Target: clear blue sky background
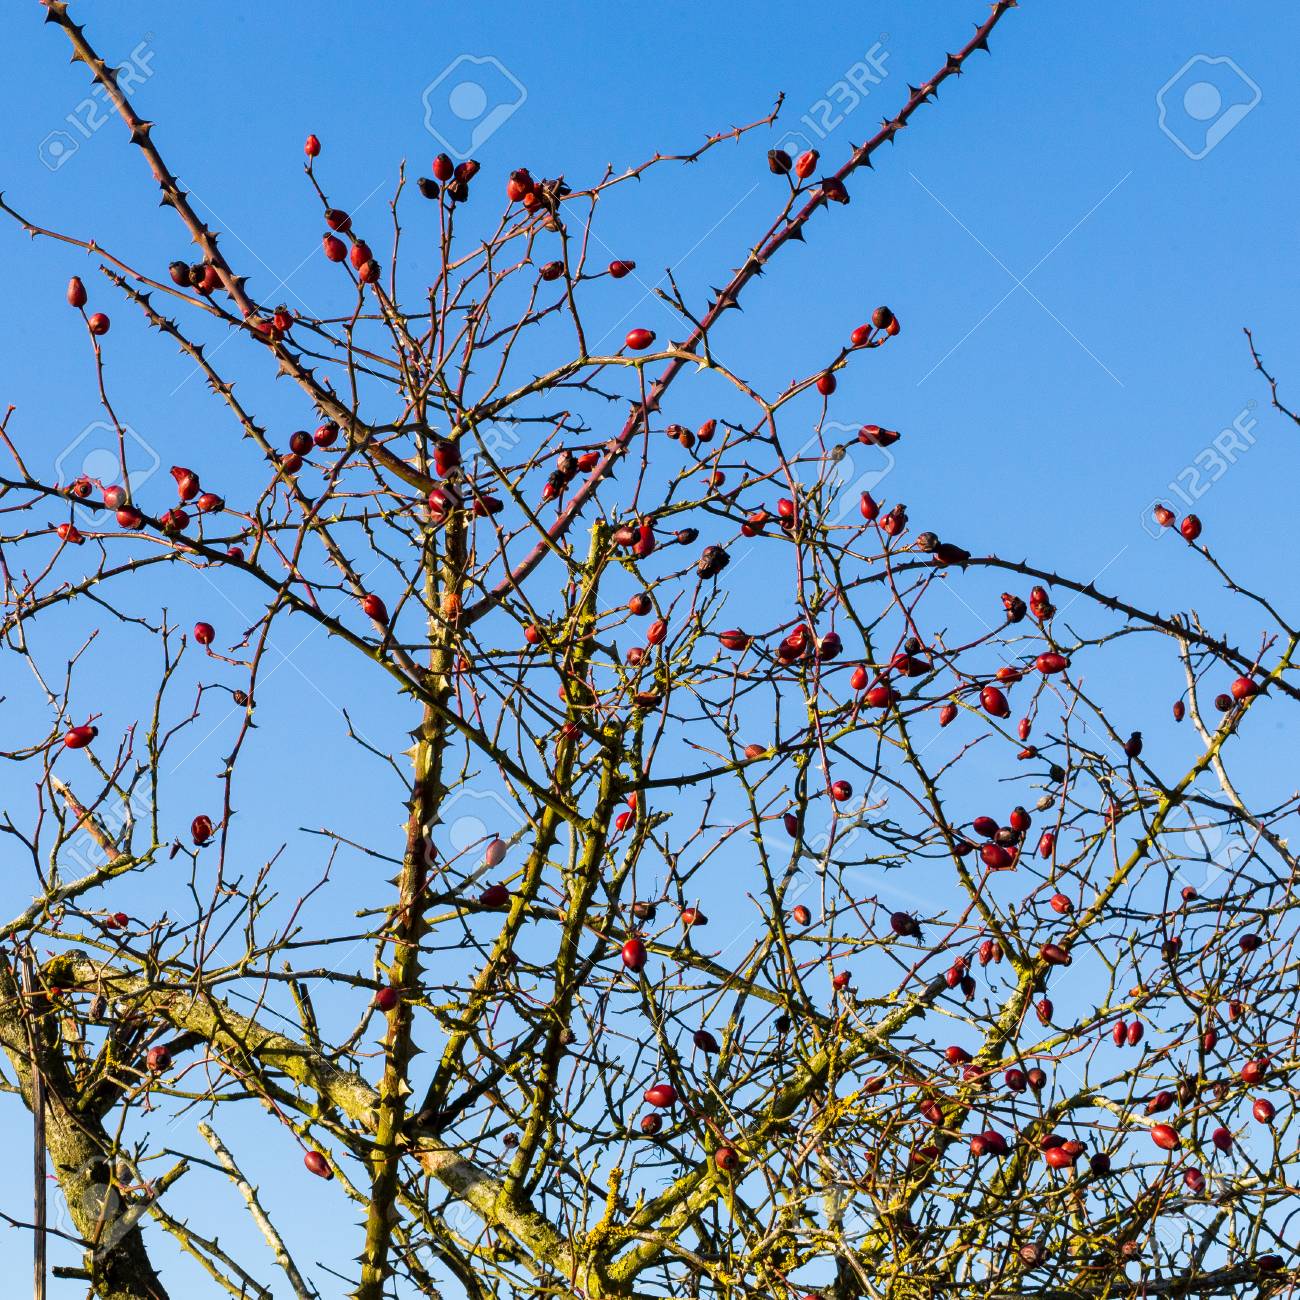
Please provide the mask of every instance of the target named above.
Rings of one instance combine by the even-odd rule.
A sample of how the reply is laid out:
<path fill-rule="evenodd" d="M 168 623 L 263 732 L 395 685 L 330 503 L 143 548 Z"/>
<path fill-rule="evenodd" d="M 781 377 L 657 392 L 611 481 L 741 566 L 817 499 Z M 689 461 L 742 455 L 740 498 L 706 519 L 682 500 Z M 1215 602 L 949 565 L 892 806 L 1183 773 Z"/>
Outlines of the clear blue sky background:
<path fill-rule="evenodd" d="M 903 428 L 909 453 L 884 491 L 974 550 L 1029 556 L 1160 607 L 1220 608 L 1207 575 L 1176 539 L 1153 540 L 1141 526 L 1147 506 L 1237 419 L 1255 441 L 1198 501 L 1208 538 L 1232 571 L 1294 600 L 1291 523 L 1299 430 L 1270 411 L 1240 330 L 1246 324 L 1300 407 L 1299 248 L 1295 235 L 1298 10 L 1195 2 L 1083 6 L 1030 0 L 1003 22 L 992 44 L 852 187 L 852 206 L 819 216 L 807 246 L 788 249 L 748 295 L 743 323 L 729 325 L 750 373 L 773 387 L 816 366 L 878 301 L 892 304 L 905 326 L 901 340 L 842 379 L 837 418 Z M 463 54 L 496 58 L 527 97 L 476 154 L 491 178 L 471 204 L 495 213 L 500 176 L 517 165 L 583 182 L 661 150 L 690 150 L 709 132 L 762 116 L 784 90 L 784 121 L 804 133 L 847 70 L 876 46 L 887 75 L 819 146 L 836 161 L 965 39 L 986 8 L 972 3 L 705 6 L 677 3 L 609 8 L 563 0 L 550 4 L 361 7 L 80 5 L 100 52 L 147 68 L 135 102 L 257 295 L 322 306 L 316 203 L 299 175 L 303 135 L 315 130 L 326 144 L 320 170 L 337 202 L 380 219 L 400 159 L 418 175 L 440 147 L 426 129 L 423 93 Z M 33 0 L 7 7 L 0 181 L 9 202 L 37 221 L 98 240 L 157 273 L 188 249 L 116 120 L 86 134 L 88 80 Z M 695 298 L 727 273 L 772 214 L 775 191 L 762 155 L 776 139 L 747 138 L 688 173 L 667 168 L 602 211 L 611 255 L 634 258 L 647 285 L 668 265 Z M 78 253 L 35 244 L 0 224 L 8 308 L 0 317 L 0 403 L 19 407 L 13 426 L 23 447 L 57 456 L 97 414 L 83 335 L 61 299 L 68 274 L 89 269 Z M 115 316 L 113 381 L 128 420 L 173 459 L 215 468 L 225 421 L 173 352 L 95 283 L 91 293 Z M 349 1218 L 332 1189 L 301 1178 L 289 1143 L 242 1153 L 270 1185 L 287 1162 L 296 1199 L 281 1215 L 308 1258 L 332 1258 L 321 1228 Z M 338 739 L 338 715 L 317 703 L 348 680 L 343 670 L 286 637 L 282 652 L 315 678 L 310 689 L 287 663 L 285 699 L 267 707 L 301 711 L 305 770 L 318 732 Z M 288 430 L 310 419 L 294 393 L 268 382 L 247 389 L 262 417 Z M 239 593 L 177 593 L 176 617 L 238 623 Z M 392 793 L 376 777 L 354 797 L 374 801 L 382 827 L 398 820 Z M 1226 108 L 1259 99 L 1203 158 L 1194 159 Z M 244 813 L 281 817 L 271 781 L 244 794 Z M 1167 698 L 1119 681 L 1138 725 Z M 0 1179 L 4 1208 L 22 1214 L 22 1159 Z M 196 805 L 215 794 L 216 748 L 194 778 Z M 28 1239 L 0 1235 L 0 1259 L 20 1267 Z M 667 331 L 664 308 L 646 297 L 636 321 Z M 1157 93 L 1173 79 L 1165 97 L 1176 142 L 1159 127 Z M 15 1153 L 24 1131 L 12 1106 L 1 1112 Z M 3 894 L 6 915 L 26 902 L 26 879 Z M 446 132 L 457 125 L 443 102 L 433 120 Z M 313 824 L 315 793 L 306 793 L 301 823 Z M 1248 645 L 1256 628 L 1248 619 L 1233 628 Z M 230 1238 L 246 1233 L 232 1200 Z"/>

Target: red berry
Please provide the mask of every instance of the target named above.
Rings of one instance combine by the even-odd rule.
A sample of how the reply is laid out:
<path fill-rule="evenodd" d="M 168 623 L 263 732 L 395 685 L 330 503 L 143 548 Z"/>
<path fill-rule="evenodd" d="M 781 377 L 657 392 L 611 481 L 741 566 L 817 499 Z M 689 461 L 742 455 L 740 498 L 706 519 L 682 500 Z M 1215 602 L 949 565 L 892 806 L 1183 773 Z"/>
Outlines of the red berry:
<path fill-rule="evenodd" d="M 344 261 L 347 256 L 347 248 L 344 242 L 332 233 L 323 237 L 323 251 L 329 261 L 337 263 Z"/>
<path fill-rule="evenodd" d="M 660 1131 L 662 1127 L 662 1117 L 654 1113 L 650 1113 L 642 1117 L 639 1124 L 642 1133 L 652 1136 Z"/>
<path fill-rule="evenodd" d="M 832 373 L 826 372 L 819 377 L 816 382 L 817 391 L 824 396 L 828 396 L 834 393 L 837 387 L 837 381 L 836 376 Z"/>
<path fill-rule="evenodd" d="M 711 1032 L 702 1028 L 694 1032 L 693 1041 L 698 1050 L 715 1055 L 720 1049 L 717 1039 Z"/>
<path fill-rule="evenodd" d="M 980 847 L 980 856 L 985 866 L 992 870 L 1003 870 L 1012 866 L 1015 860 L 1011 852 L 1006 848 L 995 843 L 986 843 Z"/>
<path fill-rule="evenodd" d="M 992 716 L 998 718 L 1007 718 L 1010 713 L 1009 705 L 1003 692 L 996 687 L 989 685 L 983 688 L 980 693 L 980 698 L 983 708 Z"/>
<path fill-rule="evenodd" d="M 73 749 L 80 749 L 89 746 L 98 734 L 97 727 L 90 725 L 83 725 L 70 728 L 64 737 L 63 742 L 66 748 Z"/>
<path fill-rule="evenodd" d="M 171 1053 L 166 1045 L 158 1045 L 149 1049 L 146 1055 L 146 1064 L 149 1071 L 155 1074 L 162 1073 L 170 1067 L 172 1060 Z"/>
<path fill-rule="evenodd" d="M 195 641 L 200 645 L 207 646 L 211 644 L 215 636 L 215 632 L 211 624 L 200 621 L 194 625 L 193 633 Z"/>
<path fill-rule="evenodd" d="M 1231 1133 L 1226 1127 L 1218 1127 L 1211 1133 L 1211 1143 L 1220 1151 L 1226 1153 L 1231 1152 L 1233 1145 L 1233 1138 Z"/>
<path fill-rule="evenodd" d="M 801 926 L 805 926 L 809 924 L 811 920 L 811 913 L 805 905 L 799 904 L 792 911 L 792 916 L 795 922 Z"/>
<path fill-rule="evenodd" d="M 1232 682 L 1230 690 L 1234 699 L 1241 702 L 1259 693 L 1259 686 L 1250 677 L 1240 676 Z"/>
<path fill-rule="evenodd" d="M 1043 944 L 1040 950 L 1040 957 L 1049 964 L 1067 966 L 1071 964 L 1072 959 L 1068 951 L 1059 945 L 1053 943 Z"/>
<path fill-rule="evenodd" d="M 1035 666 L 1043 675 L 1049 675 L 1061 672 L 1069 667 L 1070 662 L 1067 657 L 1056 652 L 1046 652 L 1036 657 Z"/>
<path fill-rule="evenodd" d="M 1165 1124 L 1155 1124 L 1150 1131 L 1151 1139 L 1157 1146 L 1165 1150 L 1170 1151 L 1178 1149 L 1181 1144 L 1180 1137 L 1174 1128 Z"/>
<path fill-rule="evenodd" d="M 386 1014 L 395 1009 L 400 1001 L 400 996 L 397 990 L 391 986 L 384 986 L 377 990 L 372 1001 L 376 1009 Z"/>
<path fill-rule="evenodd" d="M 87 293 L 83 281 L 78 277 L 74 276 L 69 281 L 66 294 L 68 305 L 78 309 L 84 307 L 87 301 Z"/>
<path fill-rule="evenodd" d="M 621 954 L 623 965 L 630 971 L 639 972 L 644 968 L 647 958 L 647 951 L 644 942 L 637 938 L 629 938 L 622 947 Z"/>
<path fill-rule="evenodd" d="M 483 908 L 496 909 L 508 906 L 510 899 L 510 893 L 506 886 L 498 883 L 489 886 L 480 894 L 479 903 Z"/>
<path fill-rule="evenodd" d="M 317 136 L 313 134 L 309 134 L 306 139 L 304 146 L 304 152 L 308 158 L 314 158 L 320 155 L 321 149 L 321 144 Z"/>
<path fill-rule="evenodd" d="M 1185 516 L 1180 525 L 1180 533 L 1189 542 L 1195 542 L 1202 532 L 1202 523 L 1196 515 L 1190 514 Z"/>
<path fill-rule="evenodd" d="M 656 337 L 653 331 L 643 328 L 634 328 L 627 333 L 625 342 L 628 349 L 638 351 L 648 349 L 654 342 Z"/>
<path fill-rule="evenodd" d="M 1168 1090 L 1160 1090 L 1148 1102 L 1145 1109 L 1146 1114 L 1160 1113 L 1169 1109 L 1174 1100 L 1174 1094 Z"/>
<path fill-rule="evenodd" d="M 619 279 L 626 277 L 631 271 L 635 269 L 636 263 L 632 261 L 622 260 L 616 260 L 609 263 L 608 271 L 612 278 Z"/>
<path fill-rule="evenodd" d="M 212 837 L 214 828 L 211 818 L 204 814 L 199 814 L 191 821 L 191 836 L 193 843 L 197 846 L 201 846 L 207 843 Z"/>
<path fill-rule="evenodd" d="M 838 802 L 842 802 L 851 798 L 853 793 L 851 784 L 844 780 L 838 780 L 833 782 L 830 788 L 831 797 Z"/>
<path fill-rule="evenodd" d="M 809 150 L 799 156 L 794 165 L 795 174 L 800 179 L 807 179 L 816 168 L 819 158 L 819 153 L 815 150 Z"/>
<path fill-rule="evenodd" d="M 890 923 L 892 931 L 901 937 L 918 937 L 920 933 L 919 923 L 910 914 L 901 912 L 893 912 L 890 918 Z"/>
<path fill-rule="evenodd" d="M 671 1107 L 677 1100 L 677 1090 L 669 1083 L 657 1083 L 646 1090 L 644 1094 L 644 1100 L 649 1104 L 661 1109 Z"/>
<path fill-rule="evenodd" d="M 1276 1113 L 1273 1103 L 1264 1097 L 1253 1102 L 1252 1111 L 1253 1116 L 1258 1123 L 1267 1124 L 1272 1122 Z"/>
<path fill-rule="evenodd" d="M 901 436 L 897 431 L 884 428 L 874 424 L 864 424 L 858 431 L 858 440 L 865 445 L 872 445 L 884 447 L 890 446 L 897 442 Z"/>
<path fill-rule="evenodd" d="M 1175 522 L 1176 516 L 1169 508 L 1161 504 L 1157 504 L 1153 510 L 1153 517 L 1156 523 L 1162 527 L 1170 527 Z"/>
<path fill-rule="evenodd" d="M 304 1165 L 313 1174 L 326 1180 L 331 1180 L 334 1176 L 332 1169 L 325 1158 L 319 1151 L 309 1150 L 304 1154 Z"/>
<path fill-rule="evenodd" d="M 715 1166 L 722 1172 L 731 1172 L 738 1168 L 740 1163 L 739 1156 L 733 1148 L 725 1146 L 715 1150 L 713 1157 Z"/>
<path fill-rule="evenodd" d="M 100 336 L 104 335 L 109 331 L 110 325 L 110 319 L 105 313 L 95 313 L 88 319 L 88 327 L 92 335 Z"/>
<path fill-rule="evenodd" d="M 363 612 L 374 621 L 384 624 L 388 623 L 388 614 L 384 600 L 371 592 L 363 596 L 362 605 Z"/>
<path fill-rule="evenodd" d="M 1247 1062 L 1240 1071 L 1240 1077 L 1245 1084 L 1252 1085 L 1257 1085 L 1265 1080 L 1270 1064 L 1268 1058 L 1257 1058 Z"/>

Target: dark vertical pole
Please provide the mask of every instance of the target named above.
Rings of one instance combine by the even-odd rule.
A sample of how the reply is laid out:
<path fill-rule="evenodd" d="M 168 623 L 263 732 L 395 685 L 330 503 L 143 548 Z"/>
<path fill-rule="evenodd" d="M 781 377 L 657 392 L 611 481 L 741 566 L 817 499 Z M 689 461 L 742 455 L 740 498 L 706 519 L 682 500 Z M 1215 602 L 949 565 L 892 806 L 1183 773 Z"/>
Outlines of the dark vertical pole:
<path fill-rule="evenodd" d="M 46 1300 L 47 1246 L 47 1194 L 45 1123 L 45 1089 L 31 1016 L 35 995 L 34 971 L 29 953 L 24 952 L 21 959 L 24 990 L 27 996 L 28 1036 L 31 1056 L 31 1106 L 33 1122 L 34 1234 L 33 1238 L 34 1300 Z"/>

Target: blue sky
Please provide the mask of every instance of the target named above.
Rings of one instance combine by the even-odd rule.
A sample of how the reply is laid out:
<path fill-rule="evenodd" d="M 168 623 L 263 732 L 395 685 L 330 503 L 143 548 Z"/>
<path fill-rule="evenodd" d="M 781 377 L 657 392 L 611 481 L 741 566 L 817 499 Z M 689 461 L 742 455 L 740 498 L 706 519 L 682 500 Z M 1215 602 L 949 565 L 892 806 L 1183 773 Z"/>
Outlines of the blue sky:
<path fill-rule="evenodd" d="M 905 326 L 899 341 L 841 377 L 836 419 L 902 428 L 908 449 L 881 489 L 974 550 L 1025 556 L 1161 607 L 1224 608 L 1207 574 L 1175 539 L 1148 536 L 1144 511 L 1176 481 L 1196 493 L 1207 537 L 1232 573 L 1294 599 L 1288 555 L 1297 429 L 1271 411 L 1240 331 L 1245 324 L 1299 406 L 1295 124 L 1300 101 L 1293 65 L 1300 15 L 1294 8 L 1201 3 L 1081 6 L 1030 1 L 1004 19 L 992 44 L 851 187 L 852 205 L 820 215 L 807 245 L 787 249 L 727 327 L 750 372 L 772 387 L 811 371 L 878 302 L 889 302 Z M 441 146 L 426 125 L 459 142 L 474 95 L 456 88 L 478 77 L 502 120 L 475 154 L 493 178 L 518 165 L 582 182 L 765 114 L 784 90 L 783 128 L 718 149 L 689 171 L 667 166 L 601 210 L 610 255 L 633 258 L 646 288 L 670 265 L 694 300 L 731 270 L 772 213 L 776 195 L 762 155 L 791 129 L 812 136 L 851 101 L 842 84 L 869 55 L 882 79 L 817 143 L 830 161 L 864 138 L 987 12 L 970 3 L 720 7 L 668 3 L 611 10 L 561 0 L 550 5 L 408 6 L 314 13 L 288 7 L 80 6 L 100 52 L 138 68 L 137 107 L 257 294 L 315 306 L 324 284 L 315 201 L 300 175 L 302 137 L 313 130 L 325 141 L 320 171 L 337 202 L 380 218 L 401 158 L 419 175 Z M 189 250 L 116 120 L 102 125 L 85 76 L 34 3 L 8 13 L 0 179 L 7 201 L 34 220 L 102 243 L 155 270 Z M 62 286 L 86 259 L 0 225 L 10 309 L 0 318 L 0 405 L 14 404 L 19 444 L 58 459 L 96 416 L 93 377 Z M 92 283 L 93 300 L 115 316 L 113 380 L 131 423 L 173 456 L 210 457 L 224 423 L 173 351 Z M 268 722 L 298 725 L 308 775 L 317 735 L 338 735 L 337 714 L 317 703 L 343 694 L 349 667 L 285 640 L 283 697 L 268 700 Z M 293 392 L 250 376 L 247 392 L 263 418 L 293 429 L 307 420 Z M 238 622 L 240 595 L 178 593 L 178 618 Z M 303 1232 L 338 1206 L 313 1184 L 285 1230 Z M 184 776 L 197 808 L 214 788 L 213 757 Z M 644 293 L 627 321 L 668 330 L 665 308 Z M 391 787 L 374 775 L 358 794 L 396 822 Z M 1150 704 L 1144 682 L 1111 683 L 1136 717 Z M 304 825 L 329 802 L 327 783 L 298 795 Z M 250 814 L 281 812 L 270 780 L 244 802 Z M 27 1240 L 0 1236 L 0 1258 L 24 1259 Z M 475 201 L 495 213 L 496 180 Z M 1249 619 L 1232 624 L 1245 644 L 1256 630 Z M 22 1204 L 5 1178 L 3 1205 Z M 376 695 L 376 728 L 391 721 Z"/>

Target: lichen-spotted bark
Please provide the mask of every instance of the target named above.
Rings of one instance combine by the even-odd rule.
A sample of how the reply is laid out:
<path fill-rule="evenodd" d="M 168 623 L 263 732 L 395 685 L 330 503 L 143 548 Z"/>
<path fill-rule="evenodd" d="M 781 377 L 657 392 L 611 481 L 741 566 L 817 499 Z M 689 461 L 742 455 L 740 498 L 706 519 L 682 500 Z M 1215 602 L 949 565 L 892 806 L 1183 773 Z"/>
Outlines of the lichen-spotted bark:
<path fill-rule="evenodd" d="M 0 959 L 0 1043 L 16 1075 L 23 1100 L 30 1110 L 33 1094 L 33 1053 L 45 1085 L 45 1127 L 47 1152 L 76 1230 L 88 1244 L 83 1267 L 91 1274 L 93 1294 L 101 1300 L 168 1300 L 168 1294 L 152 1265 L 138 1225 L 122 1230 L 120 1216 L 125 1207 L 115 1190 L 115 1163 L 113 1145 L 98 1115 L 78 1105 L 78 1093 L 64 1057 L 50 1004 L 42 997 L 26 1002 L 10 963 Z"/>
<path fill-rule="evenodd" d="M 457 650 L 456 628 L 464 576 L 464 530 L 455 522 L 445 531 L 442 563 L 438 563 L 431 539 L 426 542 L 423 558 L 425 575 L 424 597 L 432 611 L 427 624 L 430 643 L 427 687 L 434 697 L 426 703 L 410 754 L 413 768 L 403 860 L 387 934 L 392 951 L 386 977 L 399 998 L 389 1014 L 384 1043 L 384 1070 L 379 1084 L 371 1174 L 372 1178 L 357 1300 L 382 1300 L 385 1283 L 391 1271 L 389 1256 L 399 1188 L 400 1164 L 409 1144 L 404 1132 L 411 1089 L 409 1074 L 415 1052 L 412 991 L 420 987 L 420 941 L 425 930 L 428 878 L 433 859 L 430 833 L 442 800 L 446 731 L 439 718 L 448 701 Z"/>

